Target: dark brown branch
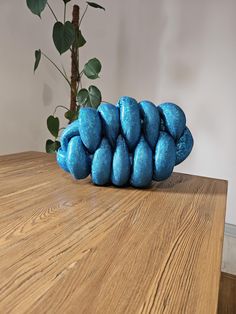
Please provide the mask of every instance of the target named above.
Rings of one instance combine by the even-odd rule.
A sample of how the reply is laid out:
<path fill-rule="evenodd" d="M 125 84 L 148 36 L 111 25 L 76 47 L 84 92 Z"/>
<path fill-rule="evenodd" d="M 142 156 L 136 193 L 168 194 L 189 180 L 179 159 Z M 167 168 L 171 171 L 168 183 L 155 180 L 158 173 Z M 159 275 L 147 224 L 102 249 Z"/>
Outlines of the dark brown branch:
<path fill-rule="evenodd" d="M 71 93 L 70 110 L 74 112 L 76 111 L 76 95 L 78 84 L 80 79 L 79 72 L 79 63 L 78 48 L 77 41 L 76 39 L 73 45 L 72 44 L 71 57 Z M 72 18 L 72 23 L 75 29 L 76 36 L 78 36 L 79 28 L 79 15 L 80 9 L 78 5 L 74 5 L 73 7 Z"/>

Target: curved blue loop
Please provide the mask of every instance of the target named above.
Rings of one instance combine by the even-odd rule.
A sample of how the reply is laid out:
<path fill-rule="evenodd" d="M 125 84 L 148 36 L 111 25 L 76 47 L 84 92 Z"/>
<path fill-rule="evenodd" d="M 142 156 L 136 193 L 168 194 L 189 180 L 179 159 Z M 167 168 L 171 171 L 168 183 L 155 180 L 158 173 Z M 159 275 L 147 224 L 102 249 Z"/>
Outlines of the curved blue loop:
<path fill-rule="evenodd" d="M 135 149 L 132 170 L 131 178 L 130 182 L 132 186 L 141 188 L 142 187 L 146 187 L 150 185 L 152 180 L 153 170 L 153 160 L 152 151 L 150 147 L 143 136 L 142 136 L 138 144 Z"/>
<path fill-rule="evenodd" d="M 113 148 L 114 147 L 115 147 L 116 140 L 119 134 L 120 128 L 119 108 L 111 104 L 107 103 L 103 103 L 99 105 L 98 109 L 97 109 L 101 116 L 102 120 L 102 125 L 105 135 L 108 139 Z"/>
<path fill-rule="evenodd" d="M 175 165 L 177 165 L 184 161 L 188 156 L 191 153 L 193 146 L 194 143 L 192 135 L 189 129 L 186 127 L 183 134 L 177 142 L 176 145 L 176 158 Z"/>
<path fill-rule="evenodd" d="M 60 141 L 63 152 L 67 150 L 68 143 L 71 138 L 79 135 L 79 124 L 78 120 L 76 120 L 71 123 L 64 129 L 60 138 Z"/>
<path fill-rule="evenodd" d="M 95 153 L 93 157 L 91 170 L 92 182 L 97 185 L 105 185 L 109 183 L 110 181 L 111 170 L 112 164 L 112 150 L 108 140 L 105 138 L 103 138 L 101 143 L 99 147 L 95 152 Z"/>
<path fill-rule="evenodd" d="M 155 149 L 159 134 L 160 122 L 160 116 L 159 112 L 157 108 L 154 104 L 149 101 L 142 101 L 138 104 L 140 104 L 141 110 L 141 116 L 143 120 L 143 132 L 146 139 L 153 151 Z"/>
<path fill-rule="evenodd" d="M 75 136 L 70 140 L 68 144 L 67 155 L 67 165 L 68 169 L 75 179 L 83 179 L 87 177 L 90 173 L 90 164 L 88 155 L 85 150 L 84 146 L 81 140 L 80 136 Z"/>
<path fill-rule="evenodd" d="M 99 185 L 106 185 L 110 183 L 119 186 L 123 186 L 129 183 L 135 187 L 141 188 L 149 186 L 152 179 L 159 181 L 166 179 L 170 176 L 173 170 L 174 166 L 182 162 L 191 152 L 193 145 L 193 138 L 190 131 L 186 126 L 186 119 L 182 110 L 177 105 L 170 103 L 165 103 L 157 107 L 152 103 L 148 101 L 142 101 L 138 104 L 135 99 L 128 97 L 121 97 L 116 107 L 107 103 L 102 103 L 97 110 L 90 108 L 81 108 L 80 112 L 79 119 L 68 125 L 61 137 L 61 146 L 57 153 L 57 161 L 60 167 L 64 170 L 71 173 L 76 179 L 82 179 L 86 177 L 91 173 L 93 183 Z"/>
<path fill-rule="evenodd" d="M 130 97 L 124 96 L 119 99 L 118 104 L 117 104 L 120 109 L 120 118 L 122 133 L 127 143 L 129 150 L 132 152 L 135 148 L 140 138 L 141 132 L 140 108 L 136 100 Z"/>
<path fill-rule="evenodd" d="M 101 132 L 102 128 L 101 121 L 99 114 L 96 109 L 92 108 L 81 108 L 79 114 L 78 122 L 79 124 L 79 131 L 81 139 L 83 143 L 90 153 L 94 153 L 101 141 Z"/>
<path fill-rule="evenodd" d="M 123 186 L 128 183 L 130 176 L 131 166 L 130 162 L 130 158 L 128 148 L 124 139 L 121 134 L 117 139 L 116 146 L 113 156 L 112 168 L 111 179 L 113 184 L 117 186 Z"/>
<path fill-rule="evenodd" d="M 159 137 L 156 147 L 155 151 L 154 162 L 154 172 L 153 179 L 157 181 L 159 181 L 167 179 L 171 174 L 175 165 L 176 157 L 176 150 L 175 143 L 173 139 L 168 133 L 164 132 L 161 131 Z"/>
<path fill-rule="evenodd" d="M 167 131 L 168 131 L 175 141 L 179 139 L 183 133 L 186 125 L 186 119 L 185 115 L 183 111 L 180 107 L 175 104 L 171 103 L 162 103 L 158 108 L 160 112 L 161 116 L 161 117 L 164 121 L 165 127 Z"/>
<path fill-rule="evenodd" d="M 67 166 L 67 152 L 62 149 L 62 147 L 60 147 L 57 152 L 57 162 L 60 167 L 65 171 L 68 172 L 70 172 Z"/>

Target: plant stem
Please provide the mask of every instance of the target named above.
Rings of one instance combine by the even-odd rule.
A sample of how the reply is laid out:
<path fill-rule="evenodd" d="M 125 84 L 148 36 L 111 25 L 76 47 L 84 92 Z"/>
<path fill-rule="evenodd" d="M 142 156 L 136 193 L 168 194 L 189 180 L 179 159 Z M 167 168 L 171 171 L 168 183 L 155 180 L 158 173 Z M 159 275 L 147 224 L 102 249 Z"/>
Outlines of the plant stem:
<path fill-rule="evenodd" d="M 79 28 L 81 24 L 84 17 L 86 13 L 88 8 L 88 3 L 81 18 L 79 24 Z"/>
<path fill-rule="evenodd" d="M 71 85 L 71 84 L 69 80 L 68 79 L 60 69 L 47 55 L 42 52 L 40 53 L 56 68 L 65 79 L 69 85 L 70 87 Z"/>
<path fill-rule="evenodd" d="M 64 74 L 67 79 L 68 80 L 69 80 L 67 74 L 63 65 L 61 64 L 62 69 Z"/>
<path fill-rule="evenodd" d="M 55 115 L 58 108 L 62 108 L 68 111 L 70 110 L 66 107 L 61 105 L 57 105 L 59 106 L 56 106 L 55 110 L 54 108 L 53 117 Z"/>
<path fill-rule="evenodd" d="M 52 8 L 47 1 L 47 5 L 52 14 L 57 22 L 58 22 L 58 19 L 54 12 Z"/>
<path fill-rule="evenodd" d="M 71 87 L 71 91 L 70 108 L 71 111 L 75 113 L 77 105 L 76 100 L 76 95 L 78 87 L 79 81 L 80 83 L 79 68 L 79 50 L 76 39 L 72 45 L 71 54 L 71 84 L 70 82 Z M 79 15 L 80 9 L 78 5 L 74 5 L 73 7 L 72 18 L 72 23 L 74 27 L 76 35 L 77 36 L 78 36 L 79 30 Z"/>
<path fill-rule="evenodd" d="M 66 17 L 66 3 L 64 3 L 64 23 L 65 25 Z"/>

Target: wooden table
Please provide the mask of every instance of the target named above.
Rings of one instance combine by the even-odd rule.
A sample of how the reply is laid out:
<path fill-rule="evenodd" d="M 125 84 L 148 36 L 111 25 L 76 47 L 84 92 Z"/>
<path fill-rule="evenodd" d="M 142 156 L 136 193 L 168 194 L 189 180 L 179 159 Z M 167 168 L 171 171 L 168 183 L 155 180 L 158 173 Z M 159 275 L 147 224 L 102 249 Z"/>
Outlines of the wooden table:
<path fill-rule="evenodd" d="M 154 183 L 150 189 L 142 190 L 130 188 L 98 187 L 90 184 L 90 179 L 77 182 L 57 167 L 53 156 L 35 152 L 28 152 L 0 157 L 0 313 L 92 313 L 110 314 L 117 313 L 186 313 L 190 314 L 197 313 L 216 314 L 220 274 L 227 185 L 227 181 L 176 173 L 163 183 Z"/>

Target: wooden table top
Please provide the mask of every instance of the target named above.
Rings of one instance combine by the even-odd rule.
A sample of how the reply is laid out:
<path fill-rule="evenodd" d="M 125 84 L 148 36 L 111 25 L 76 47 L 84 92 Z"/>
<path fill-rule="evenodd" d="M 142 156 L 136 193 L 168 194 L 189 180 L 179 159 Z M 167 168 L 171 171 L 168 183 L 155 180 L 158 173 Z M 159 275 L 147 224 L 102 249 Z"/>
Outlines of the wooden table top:
<path fill-rule="evenodd" d="M 178 173 L 174 173 L 167 181 L 153 184 L 151 188 L 143 190 L 131 188 L 98 187 L 91 184 L 89 179 L 76 182 L 56 165 L 55 156 L 34 152 L 0 156 L 0 313 L 92 313 L 110 314 L 115 313 L 189 313 L 216 313 L 220 274 L 227 186 L 227 181 Z"/>

